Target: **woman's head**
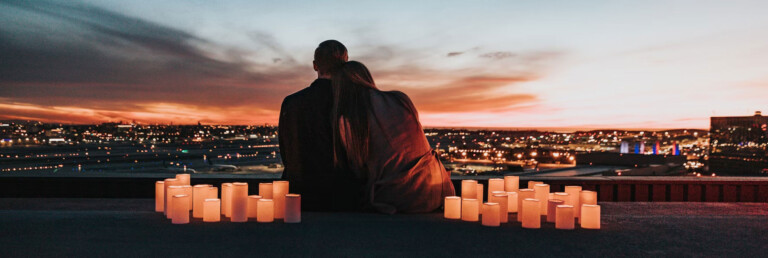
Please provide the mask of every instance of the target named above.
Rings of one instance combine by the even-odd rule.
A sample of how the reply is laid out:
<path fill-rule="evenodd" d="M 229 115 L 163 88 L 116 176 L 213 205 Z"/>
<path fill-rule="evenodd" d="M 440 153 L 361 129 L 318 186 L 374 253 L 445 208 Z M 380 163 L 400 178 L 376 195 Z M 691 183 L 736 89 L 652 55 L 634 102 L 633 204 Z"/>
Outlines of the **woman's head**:
<path fill-rule="evenodd" d="M 368 155 L 369 130 L 368 123 L 369 111 L 371 107 L 370 90 L 378 90 L 369 71 L 362 63 L 355 61 L 350 61 L 343 64 L 331 78 L 334 92 L 333 122 L 334 128 L 334 151 L 336 164 L 350 166 L 354 168 L 361 168 L 367 159 Z M 343 136 L 341 130 L 345 130 Z"/>
<path fill-rule="evenodd" d="M 357 61 L 350 61 L 344 63 L 332 77 L 332 81 L 334 85 L 338 85 L 340 87 L 356 87 L 371 88 L 376 89 L 374 81 L 369 71 L 366 66 L 361 63 Z M 342 88 L 343 91 L 348 89 Z"/>

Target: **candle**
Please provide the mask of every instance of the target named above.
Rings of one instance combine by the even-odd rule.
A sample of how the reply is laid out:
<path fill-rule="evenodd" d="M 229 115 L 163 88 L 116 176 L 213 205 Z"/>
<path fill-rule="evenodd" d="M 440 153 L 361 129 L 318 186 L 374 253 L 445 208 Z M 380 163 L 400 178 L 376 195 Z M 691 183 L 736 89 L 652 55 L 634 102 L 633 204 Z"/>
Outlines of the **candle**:
<path fill-rule="evenodd" d="M 524 208 L 523 205 L 523 200 L 530 198 L 533 199 L 535 198 L 535 193 L 534 189 L 520 189 L 518 193 L 518 209 L 517 220 L 518 222 L 522 222 L 522 213 Z"/>
<path fill-rule="evenodd" d="M 232 192 L 230 197 L 231 213 L 231 222 L 244 222 L 248 221 L 247 212 L 248 184 L 241 182 L 236 182 L 232 184 Z"/>
<path fill-rule="evenodd" d="M 177 181 L 178 179 L 180 183 L 180 185 L 190 185 L 190 174 L 177 174 L 176 177 Z"/>
<path fill-rule="evenodd" d="M 164 192 L 164 181 L 156 181 L 155 190 L 155 211 L 158 212 L 163 212 L 164 210 L 164 203 L 165 199 Z"/>
<path fill-rule="evenodd" d="M 284 218 L 285 210 L 285 196 L 289 191 L 289 181 L 273 181 L 273 191 L 274 215 L 274 219 L 280 219 Z"/>
<path fill-rule="evenodd" d="M 204 199 L 203 206 L 203 222 L 219 222 L 221 215 L 220 209 L 221 207 L 220 203 L 220 199 L 214 198 Z"/>
<path fill-rule="evenodd" d="M 269 199 L 261 199 L 258 201 L 257 214 L 257 221 L 260 222 L 264 223 L 269 222 L 273 222 L 274 220 L 274 205 L 273 200 Z"/>
<path fill-rule="evenodd" d="M 258 210 L 258 201 L 263 198 L 262 197 L 258 195 L 250 195 L 249 197 L 248 195 L 247 210 L 248 210 L 247 215 L 248 218 L 257 218 Z"/>
<path fill-rule="evenodd" d="M 194 218 L 203 218 L 203 201 L 209 198 L 209 190 L 212 185 L 202 184 L 198 184 L 193 187 L 193 192 L 192 197 L 193 201 L 192 208 L 193 212 L 192 214 Z"/>
<path fill-rule="evenodd" d="M 272 199 L 273 189 L 273 184 L 271 183 L 259 183 L 259 195 L 262 196 L 263 199 Z"/>
<path fill-rule="evenodd" d="M 573 206 L 569 205 L 558 205 L 556 208 L 556 216 L 555 229 L 563 229 L 570 230 L 574 229 L 574 213 L 573 215 L 574 210 Z"/>
<path fill-rule="evenodd" d="M 479 204 L 477 199 L 462 199 L 462 214 L 461 219 L 465 221 L 477 221 L 479 220 L 478 209 Z"/>
<path fill-rule="evenodd" d="M 507 192 L 508 196 L 508 212 L 511 213 L 517 213 L 518 209 L 518 192 Z"/>
<path fill-rule="evenodd" d="M 571 205 L 570 202 L 570 198 L 568 193 L 560 192 L 556 192 L 558 193 L 554 193 L 554 199 L 563 201 L 563 205 Z"/>
<path fill-rule="evenodd" d="M 284 223 L 297 223 L 301 222 L 301 196 L 298 194 L 285 194 L 285 214 Z"/>
<path fill-rule="evenodd" d="M 508 196 L 506 192 L 502 191 L 494 191 L 489 197 L 489 202 L 497 203 L 499 207 L 499 215 L 500 223 L 507 223 L 508 221 Z"/>
<path fill-rule="evenodd" d="M 505 190 L 503 191 L 510 192 L 515 192 L 519 191 L 519 177 L 517 176 L 505 176 L 504 178 Z"/>
<path fill-rule="evenodd" d="M 172 221 L 173 224 L 185 224 L 189 223 L 190 218 L 189 217 L 189 209 L 190 211 L 189 202 L 190 196 L 185 194 L 180 195 L 172 195 L 172 206 L 173 209 L 172 216 L 173 214 Z"/>
<path fill-rule="evenodd" d="M 175 185 L 178 183 L 178 179 L 173 178 L 169 178 L 164 180 L 164 190 L 163 194 L 164 200 L 164 205 L 163 203 L 164 208 L 163 210 L 165 215 L 167 215 L 168 209 L 168 202 L 170 202 L 169 195 L 167 194 L 169 186 Z"/>
<path fill-rule="evenodd" d="M 541 215 L 547 215 L 547 202 L 549 194 L 550 188 L 551 187 L 547 184 L 536 184 L 535 186 L 534 184 L 535 195 L 535 199 L 539 199 L 541 207 L 539 209 L 541 213 Z"/>
<path fill-rule="evenodd" d="M 578 217 L 580 214 L 580 205 L 579 201 L 580 197 L 580 192 L 583 188 L 580 186 L 565 186 L 565 192 L 569 194 L 569 202 L 566 203 L 574 207 L 574 217 Z"/>
<path fill-rule="evenodd" d="M 546 221 L 550 223 L 555 223 L 556 219 L 556 208 L 558 205 L 562 205 L 565 203 L 561 200 L 551 199 L 547 202 L 548 204 L 547 209 L 548 207 L 547 217 Z"/>
<path fill-rule="evenodd" d="M 183 186 L 179 185 L 173 185 L 168 187 L 168 189 L 166 193 L 166 218 L 169 219 L 173 219 L 172 215 L 175 210 L 173 208 L 173 203 L 174 199 L 171 198 L 175 195 L 180 195 L 184 194 L 184 190 Z"/>
<path fill-rule="evenodd" d="M 461 217 L 461 197 L 455 196 L 447 196 L 446 198 L 445 196 L 444 213 L 444 217 L 447 219 L 460 219 Z"/>
<path fill-rule="evenodd" d="M 188 185 L 182 185 L 184 195 L 187 195 L 191 198 L 185 198 L 188 200 L 188 204 L 191 210 L 193 204 L 192 200 L 193 190 L 192 186 Z"/>
<path fill-rule="evenodd" d="M 492 178 L 488 180 L 488 186 L 487 195 L 490 199 L 490 197 L 494 191 L 504 191 L 505 186 L 504 183 L 504 179 L 498 178 Z"/>
<path fill-rule="evenodd" d="M 477 199 L 477 185 L 478 185 L 476 180 L 462 180 L 462 190 L 461 197 L 464 199 Z"/>
<path fill-rule="evenodd" d="M 596 205 L 597 203 L 597 193 L 593 191 L 585 190 L 583 190 L 579 192 L 579 203 L 583 209 L 584 204 Z M 579 208 L 579 212 L 581 213 L 581 211 Z"/>
<path fill-rule="evenodd" d="M 549 193 L 548 196 L 548 201 L 550 199 L 554 199 L 554 193 Z"/>
<path fill-rule="evenodd" d="M 528 181 L 528 189 L 533 189 L 536 184 L 543 184 L 543 182 L 539 181 Z"/>
<path fill-rule="evenodd" d="M 539 199 L 534 199 L 528 198 L 523 200 L 522 205 L 523 203 L 522 218 L 522 228 L 530 228 L 534 229 L 536 228 L 540 228 L 541 219 L 540 208 L 541 205 Z"/>
<path fill-rule="evenodd" d="M 221 190 L 221 203 L 222 205 L 221 210 L 222 214 L 226 217 L 230 217 L 231 215 L 231 199 L 232 187 L 232 183 L 222 183 Z"/>
<path fill-rule="evenodd" d="M 600 219 L 601 221 L 600 206 L 598 205 L 586 204 L 582 204 L 580 220 L 581 227 L 587 229 L 600 229 Z"/>
<path fill-rule="evenodd" d="M 476 195 L 478 202 L 477 209 L 478 207 L 478 213 L 480 214 L 482 210 L 482 205 L 484 198 L 484 190 L 483 192 L 484 185 L 480 184 L 477 184 L 477 191 Z"/>
<path fill-rule="evenodd" d="M 500 226 L 500 216 L 499 218 L 500 211 L 500 207 L 498 203 L 494 203 L 490 202 L 484 204 L 483 207 L 482 225 L 487 226 L 491 226 L 496 227 Z"/>
<path fill-rule="evenodd" d="M 204 199 L 218 199 L 218 188 L 213 186 L 210 186 L 208 189 L 208 193 L 206 198 Z"/>

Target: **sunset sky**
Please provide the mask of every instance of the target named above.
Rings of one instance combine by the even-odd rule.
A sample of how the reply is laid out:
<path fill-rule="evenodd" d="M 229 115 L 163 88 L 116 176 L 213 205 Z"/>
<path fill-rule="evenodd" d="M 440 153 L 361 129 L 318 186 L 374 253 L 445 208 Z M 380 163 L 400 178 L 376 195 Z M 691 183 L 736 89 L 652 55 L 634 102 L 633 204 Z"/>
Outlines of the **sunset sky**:
<path fill-rule="evenodd" d="M 309 85 L 316 76 L 311 66 L 313 51 L 320 41 L 336 38 L 348 47 L 350 59 L 363 62 L 370 69 L 380 89 L 403 91 L 413 99 L 425 126 L 615 128 L 709 128 L 709 116 L 752 115 L 755 110 L 768 111 L 768 1 L 332 1 L 138 1 L 110 0 L 92 1 L 0 0 L 0 119 L 26 119 L 72 123 L 96 123 L 121 120 L 147 123 L 276 124 L 282 98 Z"/>

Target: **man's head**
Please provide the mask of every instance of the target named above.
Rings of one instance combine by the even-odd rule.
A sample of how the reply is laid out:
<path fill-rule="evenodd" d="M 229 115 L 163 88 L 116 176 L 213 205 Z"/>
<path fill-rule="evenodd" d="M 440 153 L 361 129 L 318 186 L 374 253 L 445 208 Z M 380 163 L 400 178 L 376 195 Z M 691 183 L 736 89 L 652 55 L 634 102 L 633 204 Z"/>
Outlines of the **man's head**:
<path fill-rule="evenodd" d="M 313 64 L 314 70 L 318 72 L 318 77 L 325 78 L 329 78 L 338 68 L 348 60 L 347 48 L 341 43 L 335 40 L 327 40 L 319 44 L 315 51 Z"/>

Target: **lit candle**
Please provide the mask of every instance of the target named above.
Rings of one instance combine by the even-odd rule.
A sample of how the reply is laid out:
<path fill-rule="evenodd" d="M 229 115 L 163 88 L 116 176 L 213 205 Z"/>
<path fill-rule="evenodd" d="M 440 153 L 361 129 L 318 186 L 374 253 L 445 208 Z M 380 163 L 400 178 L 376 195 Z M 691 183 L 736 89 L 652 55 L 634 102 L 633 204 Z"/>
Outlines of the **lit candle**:
<path fill-rule="evenodd" d="M 250 195 L 249 197 L 248 195 L 247 210 L 248 210 L 247 215 L 248 218 L 257 218 L 258 210 L 258 201 L 263 198 L 262 197 L 258 195 Z"/>
<path fill-rule="evenodd" d="M 455 196 L 447 196 L 446 198 L 445 196 L 444 213 L 444 217 L 447 219 L 460 219 L 461 217 L 461 197 Z"/>
<path fill-rule="evenodd" d="M 569 194 L 569 202 L 566 203 L 574 207 L 574 217 L 578 217 L 580 214 L 580 193 L 583 187 L 579 186 L 565 186 L 565 192 Z"/>
<path fill-rule="evenodd" d="M 571 230 L 575 228 L 574 224 L 574 210 L 573 206 L 569 205 L 558 205 L 556 208 L 556 216 L 555 229 L 562 229 Z"/>
<path fill-rule="evenodd" d="M 550 188 L 551 187 L 547 184 L 536 184 L 535 186 L 534 184 L 535 195 L 535 199 L 541 200 L 540 201 L 540 205 L 542 206 L 538 209 L 540 209 L 541 215 L 547 215 L 547 202 L 549 194 Z"/>
<path fill-rule="evenodd" d="M 543 184 L 543 182 L 539 181 L 528 181 L 528 189 L 533 189 L 536 184 Z"/>
<path fill-rule="evenodd" d="M 484 198 L 484 193 L 483 188 L 484 190 L 484 185 L 480 184 L 477 184 L 477 191 L 476 195 L 478 202 L 478 207 L 477 205 L 478 211 L 478 213 L 481 214 L 482 210 L 482 205 Z"/>
<path fill-rule="evenodd" d="M 563 201 L 563 205 L 571 205 L 570 202 L 570 198 L 568 193 L 560 192 L 556 192 L 558 193 L 554 193 L 554 199 Z"/>
<path fill-rule="evenodd" d="M 518 209 L 518 192 L 507 192 L 508 196 L 508 212 L 511 213 L 517 213 Z"/>
<path fill-rule="evenodd" d="M 163 211 L 166 216 L 168 211 L 169 211 L 168 202 L 170 202 L 170 198 L 168 194 L 168 189 L 170 186 L 177 185 L 178 183 L 178 179 L 173 178 L 169 178 L 164 180 L 164 190 L 163 194 L 164 198 L 164 207 Z"/>
<path fill-rule="evenodd" d="M 166 193 L 166 218 L 168 219 L 172 219 L 173 212 L 175 211 L 173 207 L 173 203 L 174 199 L 172 197 L 175 195 L 182 195 L 184 194 L 184 190 L 183 186 L 179 185 L 173 185 L 168 187 L 168 189 Z"/>
<path fill-rule="evenodd" d="M 540 228 L 541 220 L 541 215 L 539 210 L 541 205 L 539 199 L 534 199 L 528 198 L 523 200 L 522 205 L 523 203 L 522 218 L 522 228 Z"/>
<path fill-rule="evenodd" d="M 272 199 L 273 189 L 273 184 L 271 183 L 259 183 L 259 195 L 262 196 L 263 199 Z"/>
<path fill-rule="evenodd" d="M 289 181 L 273 181 L 273 191 L 274 215 L 274 219 L 280 219 L 284 218 L 285 210 L 285 196 L 289 191 Z"/>
<path fill-rule="evenodd" d="M 193 201 L 192 208 L 193 212 L 192 214 L 194 218 L 203 218 L 203 200 L 208 199 L 209 191 L 211 185 L 203 184 L 198 184 L 193 187 L 193 192 L 192 197 Z"/>
<path fill-rule="evenodd" d="M 554 197 L 554 193 L 549 193 L 548 196 L 548 200 L 551 199 L 556 199 Z"/>
<path fill-rule="evenodd" d="M 188 199 L 190 199 L 190 195 L 181 194 L 183 195 L 173 195 L 172 198 L 173 213 L 172 222 L 174 224 L 185 224 L 189 223 L 190 218 L 189 217 L 189 212 L 190 208 Z"/>
<path fill-rule="evenodd" d="M 220 211 L 221 207 L 220 203 L 220 199 L 214 198 L 205 199 L 203 203 L 203 222 L 220 222 L 221 213 Z"/>
<path fill-rule="evenodd" d="M 478 184 L 476 180 L 462 180 L 462 190 L 461 197 L 464 199 L 477 199 L 477 186 Z"/>
<path fill-rule="evenodd" d="M 177 174 L 176 177 L 177 181 L 178 179 L 180 183 L 180 185 L 190 185 L 190 174 Z"/>
<path fill-rule="evenodd" d="M 231 201 L 232 187 L 232 183 L 222 183 L 221 190 L 221 202 L 222 206 L 221 209 L 222 214 L 226 217 L 230 217 L 231 215 Z"/>
<path fill-rule="evenodd" d="M 208 189 L 208 193 L 206 198 L 204 199 L 218 199 L 218 187 L 210 186 Z"/>
<path fill-rule="evenodd" d="M 600 219 L 601 221 L 600 207 L 599 205 L 583 204 L 581 210 L 580 223 L 582 228 L 589 229 L 600 229 Z"/>
<path fill-rule="evenodd" d="M 489 197 L 489 202 L 497 203 L 499 207 L 499 215 L 500 223 L 507 223 L 508 221 L 508 196 L 506 192 L 502 191 L 494 191 Z"/>
<path fill-rule="evenodd" d="M 236 182 L 232 184 L 232 194 L 230 197 L 231 201 L 231 222 L 245 222 L 248 220 L 247 213 L 248 186 L 248 184 L 241 182 Z"/>
<path fill-rule="evenodd" d="M 164 193 L 164 181 L 156 181 L 155 194 L 155 211 L 158 212 L 163 212 L 164 210 L 164 202 L 165 198 Z"/>
<path fill-rule="evenodd" d="M 531 198 L 531 199 L 535 199 L 535 193 L 534 189 L 520 189 L 518 193 L 518 209 L 517 220 L 518 222 L 522 222 L 522 215 L 524 208 L 523 204 L 523 200 Z"/>
<path fill-rule="evenodd" d="M 504 191 L 505 186 L 504 183 L 504 179 L 498 178 L 492 178 L 488 180 L 488 188 L 487 195 L 490 199 L 490 197 L 494 191 Z"/>
<path fill-rule="evenodd" d="M 499 216 L 500 212 L 500 207 L 498 203 L 494 203 L 490 202 L 489 203 L 485 203 L 483 206 L 482 225 L 487 226 L 491 226 L 496 227 L 500 226 L 500 220 Z"/>
<path fill-rule="evenodd" d="M 273 200 L 269 199 L 260 199 L 258 205 L 257 210 L 258 208 L 257 217 L 257 221 L 260 222 L 264 223 L 269 222 L 273 222 L 274 220 L 274 205 Z"/>
<path fill-rule="evenodd" d="M 551 223 L 555 223 L 556 219 L 556 208 L 558 205 L 562 205 L 565 203 L 561 200 L 551 199 L 547 202 L 548 204 L 547 209 L 548 207 L 547 218 L 547 222 Z"/>
<path fill-rule="evenodd" d="M 519 176 L 505 176 L 504 178 L 505 190 L 503 191 L 510 192 L 515 192 L 519 191 Z"/>
<path fill-rule="evenodd" d="M 191 210 L 193 204 L 192 197 L 193 193 L 193 189 L 192 186 L 188 185 L 182 185 L 184 195 L 187 195 L 191 198 L 185 198 L 188 200 L 188 204 Z"/>
<path fill-rule="evenodd" d="M 477 199 L 462 199 L 462 215 L 461 219 L 465 221 L 477 221 L 479 220 L 478 209 L 479 204 Z"/>
<path fill-rule="evenodd" d="M 298 194 L 285 194 L 285 214 L 284 223 L 297 223 L 301 222 L 301 196 Z"/>
<path fill-rule="evenodd" d="M 597 203 L 597 193 L 593 191 L 585 190 L 583 190 L 579 192 L 579 204 L 580 204 L 582 208 L 584 204 L 596 205 Z M 582 209 L 578 209 L 580 213 Z M 579 216 L 580 219 L 581 214 Z"/>

